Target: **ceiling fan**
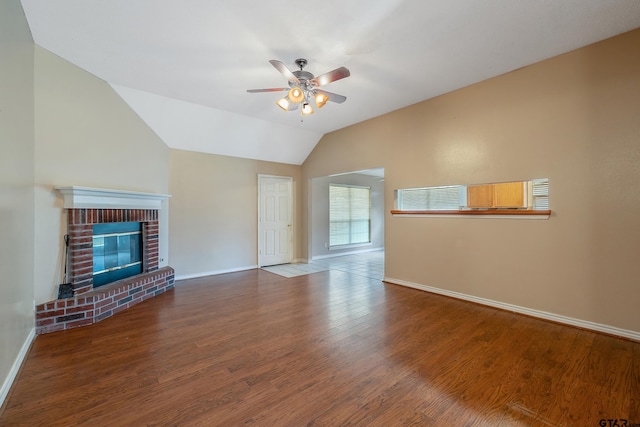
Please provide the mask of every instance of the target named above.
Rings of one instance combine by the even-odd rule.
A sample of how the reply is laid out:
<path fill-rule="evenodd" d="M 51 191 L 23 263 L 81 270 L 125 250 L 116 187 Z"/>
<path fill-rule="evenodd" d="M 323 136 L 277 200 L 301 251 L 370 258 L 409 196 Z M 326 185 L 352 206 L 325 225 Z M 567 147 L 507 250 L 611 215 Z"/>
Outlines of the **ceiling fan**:
<path fill-rule="evenodd" d="M 303 58 L 299 58 L 294 61 L 300 69 L 292 72 L 283 62 L 276 60 L 269 61 L 288 81 L 289 88 L 277 88 L 255 89 L 246 90 L 250 93 L 271 92 L 289 91 L 287 95 L 277 101 L 276 104 L 284 110 L 289 111 L 295 110 L 300 106 L 302 107 L 301 112 L 304 116 L 315 112 L 309 103 L 313 99 L 317 108 L 323 107 L 327 101 L 341 103 L 347 100 L 345 96 L 325 91 L 318 88 L 334 81 L 342 79 L 351 75 L 349 71 L 346 67 L 341 67 L 315 77 L 312 73 L 303 70 L 307 64 L 307 60 Z"/>

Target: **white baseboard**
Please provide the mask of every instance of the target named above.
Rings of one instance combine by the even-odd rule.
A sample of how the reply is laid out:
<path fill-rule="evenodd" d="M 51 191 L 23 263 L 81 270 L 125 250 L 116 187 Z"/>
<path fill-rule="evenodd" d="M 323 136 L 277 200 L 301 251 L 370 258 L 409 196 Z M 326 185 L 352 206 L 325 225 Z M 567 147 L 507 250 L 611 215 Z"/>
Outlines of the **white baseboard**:
<path fill-rule="evenodd" d="M 455 298 L 509 311 L 559 323 L 604 333 L 629 339 L 640 342 L 640 332 L 618 328 L 611 326 L 565 316 L 506 303 L 452 291 L 397 279 L 386 277 L 382 281 L 424 291 Z"/>
<path fill-rule="evenodd" d="M 363 253 L 379 251 L 383 251 L 385 249 L 383 248 L 367 248 L 369 249 L 356 250 L 344 252 L 341 252 L 333 254 L 321 255 L 314 256 L 313 255 L 312 260 L 317 260 L 337 257 L 349 255 L 359 254 Z"/>
<path fill-rule="evenodd" d="M 244 271 L 249 270 L 256 269 L 259 267 L 256 265 L 249 265 L 251 266 L 246 266 L 228 269 L 219 270 L 197 273 L 193 274 L 181 275 L 176 275 L 175 278 L 176 281 L 203 277 L 229 273 Z"/>
<path fill-rule="evenodd" d="M 11 368 L 0 389 L 0 406 L 1 408 L 4 402 L 7 397 L 11 387 L 20 369 L 20 368 L 26 357 L 29 349 L 36 335 L 35 332 L 35 328 L 32 328 L 24 342 Z"/>
<path fill-rule="evenodd" d="M 309 262 L 310 261 L 306 258 L 297 258 L 292 261 L 293 263 L 302 264 L 308 264 Z"/>

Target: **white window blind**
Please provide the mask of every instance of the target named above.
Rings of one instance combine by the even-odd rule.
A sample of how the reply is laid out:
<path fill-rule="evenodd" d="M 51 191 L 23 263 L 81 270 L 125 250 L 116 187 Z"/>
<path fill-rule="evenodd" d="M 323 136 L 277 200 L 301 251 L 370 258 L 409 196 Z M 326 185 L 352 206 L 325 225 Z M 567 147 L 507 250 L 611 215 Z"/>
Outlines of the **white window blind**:
<path fill-rule="evenodd" d="M 330 235 L 329 238 L 330 246 L 335 246 L 370 242 L 370 188 L 330 184 L 329 189 L 329 218 L 330 224 L 329 231 Z"/>
<path fill-rule="evenodd" d="M 549 210 L 549 183 L 547 178 L 542 179 L 536 179 L 532 180 L 532 210 Z"/>
<path fill-rule="evenodd" d="M 400 210 L 458 210 L 460 206 L 459 186 L 455 185 L 453 186 L 446 186 L 423 188 L 418 188 L 402 189 L 398 191 L 398 205 Z"/>

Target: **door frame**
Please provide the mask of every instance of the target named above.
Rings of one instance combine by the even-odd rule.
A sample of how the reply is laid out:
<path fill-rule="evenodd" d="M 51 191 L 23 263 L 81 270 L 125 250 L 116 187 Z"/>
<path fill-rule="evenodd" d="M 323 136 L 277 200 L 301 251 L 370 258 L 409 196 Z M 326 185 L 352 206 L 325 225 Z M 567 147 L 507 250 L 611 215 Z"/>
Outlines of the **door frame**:
<path fill-rule="evenodd" d="M 291 220 L 291 227 L 289 227 L 288 241 L 290 257 L 289 263 L 294 260 L 293 247 L 294 235 L 293 200 L 293 177 L 289 176 L 283 176 L 263 174 L 258 174 L 258 205 L 257 220 L 258 224 L 257 231 L 258 232 L 257 241 L 258 246 L 257 249 L 258 269 L 263 266 L 263 257 L 261 251 L 263 242 L 262 215 L 262 179 L 282 179 L 289 182 L 288 190 L 289 196 L 288 211 L 288 215 Z"/>

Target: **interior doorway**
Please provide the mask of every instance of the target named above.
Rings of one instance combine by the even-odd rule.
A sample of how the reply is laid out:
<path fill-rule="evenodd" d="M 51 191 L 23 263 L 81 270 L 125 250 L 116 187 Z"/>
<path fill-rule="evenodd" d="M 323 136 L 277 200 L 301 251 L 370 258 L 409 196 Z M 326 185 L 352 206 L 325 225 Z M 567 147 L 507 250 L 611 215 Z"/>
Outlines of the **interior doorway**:
<path fill-rule="evenodd" d="M 310 183 L 309 202 L 309 220 L 308 227 L 309 233 L 308 258 L 309 262 L 329 258 L 372 251 L 384 251 L 384 243 L 385 200 L 384 195 L 384 168 L 374 168 L 365 170 L 336 174 L 329 176 L 312 178 Z M 370 189 L 370 241 L 365 243 L 345 244 L 335 244 L 335 239 L 331 238 L 332 232 L 336 227 L 332 225 L 330 191 L 332 185 L 357 187 Z"/>

